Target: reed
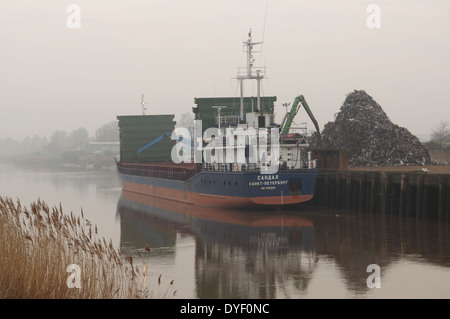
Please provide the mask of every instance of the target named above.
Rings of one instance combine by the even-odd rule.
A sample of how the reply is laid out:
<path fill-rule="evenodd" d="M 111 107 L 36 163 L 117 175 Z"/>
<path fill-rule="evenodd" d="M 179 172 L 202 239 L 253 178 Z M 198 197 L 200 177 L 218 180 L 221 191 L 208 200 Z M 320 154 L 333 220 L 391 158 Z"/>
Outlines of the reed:
<path fill-rule="evenodd" d="M 159 298 L 168 296 L 155 295 L 148 290 L 147 279 L 147 267 L 144 263 L 134 264 L 131 255 L 122 256 L 120 250 L 114 247 L 111 240 L 107 242 L 104 238 L 99 237 L 97 227 L 84 217 L 83 210 L 79 218 L 72 213 L 68 215 L 63 213 L 62 206 L 50 208 L 45 202 L 39 199 L 27 207 L 23 207 L 19 199 L 15 201 L 10 198 L 0 198 L 0 298 L 43 299 L 67 299 L 71 298 L 104 299 L 117 298 L 122 299 L 155 297 Z M 74 287 L 76 283 L 76 273 L 68 266 L 74 264 L 78 266 L 80 288 Z M 150 250 L 145 249 L 148 255 Z"/>

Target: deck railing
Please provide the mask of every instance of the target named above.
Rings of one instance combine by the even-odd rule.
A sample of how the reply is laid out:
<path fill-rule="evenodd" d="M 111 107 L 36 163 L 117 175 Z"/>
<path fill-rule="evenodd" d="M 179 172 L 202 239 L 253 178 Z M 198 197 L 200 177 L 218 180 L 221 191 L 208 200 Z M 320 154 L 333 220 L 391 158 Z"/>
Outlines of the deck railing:
<path fill-rule="evenodd" d="M 118 167 L 119 173 L 123 174 L 132 175 L 165 179 L 184 181 L 188 180 L 194 176 L 200 171 L 200 167 L 196 166 L 191 169 L 175 167 L 154 167 L 146 165 L 142 165 L 136 164 L 132 166 L 121 166 L 119 163 Z"/>

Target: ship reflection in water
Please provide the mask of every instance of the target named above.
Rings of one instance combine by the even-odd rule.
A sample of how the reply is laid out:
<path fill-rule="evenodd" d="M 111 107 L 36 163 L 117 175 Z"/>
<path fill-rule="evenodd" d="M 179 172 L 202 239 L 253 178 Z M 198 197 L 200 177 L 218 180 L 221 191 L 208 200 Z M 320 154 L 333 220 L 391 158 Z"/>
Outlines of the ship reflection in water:
<path fill-rule="evenodd" d="M 149 269 L 156 276 L 162 274 L 175 277 L 179 298 L 259 298 L 432 298 L 450 298 L 450 223 L 412 218 L 311 210 L 253 211 L 224 210 L 187 205 L 123 191 L 117 207 L 121 226 L 121 241 L 124 249 L 132 251 L 143 248 L 147 242 L 151 248 Z M 367 267 L 371 264 L 378 264 L 381 269 L 382 289 L 372 289 L 367 286 Z"/>
<path fill-rule="evenodd" d="M 297 216 L 264 212 L 225 210 L 187 205 L 129 192 L 123 192 L 118 204 L 118 211 L 121 221 L 121 239 L 124 249 L 134 249 L 144 247 L 145 243 L 149 244 L 152 250 L 164 251 L 166 261 L 170 253 L 175 260 L 176 251 L 169 248 L 176 246 L 180 233 L 185 237 L 190 235 L 195 238 L 195 269 L 194 269 L 196 298 L 276 298 L 278 288 L 304 290 L 311 279 L 315 264 L 316 248 L 314 229 L 311 220 Z"/>

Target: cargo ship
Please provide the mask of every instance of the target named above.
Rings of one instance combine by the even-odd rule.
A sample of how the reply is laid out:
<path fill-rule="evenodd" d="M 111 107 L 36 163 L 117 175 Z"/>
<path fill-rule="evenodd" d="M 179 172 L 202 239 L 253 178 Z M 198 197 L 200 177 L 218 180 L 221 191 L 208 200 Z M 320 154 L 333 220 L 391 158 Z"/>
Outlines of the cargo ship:
<path fill-rule="evenodd" d="M 238 69 L 237 79 L 240 86 L 240 97 L 195 98 L 193 110 L 195 119 L 192 127 L 184 128 L 176 127 L 174 114 L 146 115 L 144 109 L 142 115 L 117 116 L 120 135 L 120 159 L 116 159 L 117 171 L 121 181 L 123 190 L 193 205 L 228 207 L 277 206 L 296 204 L 310 200 L 314 195 L 317 173 L 317 160 L 312 158 L 308 145 L 306 124 L 294 127 L 294 118 L 301 106 L 304 107 L 320 134 L 317 123 L 303 95 L 296 96 L 289 113 L 287 111 L 281 124 L 274 123 L 274 104 L 277 98 L 273 96 L 261 96 L 261 82 L 265 76 L 265 67 L 256 67 L 254 58 L 255 48 L 263 42 L 254 42 L 250 30 L 247 40 L 243 42 L 246 55 L 246 66 Z M 257 81 L 257 96 L 244 96 L 244 81 Z"/>

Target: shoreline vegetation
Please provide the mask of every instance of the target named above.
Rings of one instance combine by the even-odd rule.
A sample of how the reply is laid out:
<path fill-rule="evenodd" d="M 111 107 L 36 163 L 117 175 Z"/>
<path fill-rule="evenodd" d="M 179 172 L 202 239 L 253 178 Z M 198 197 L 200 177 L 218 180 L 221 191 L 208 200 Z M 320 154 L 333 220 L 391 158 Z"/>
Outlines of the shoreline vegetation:
<path fill-rule="evenodd" d="M 60 154 L 50 154 L 48 155 L 40 153 L 16 156 L 0 156 L 0 163 L 11 163 L 15 165 L 27 167 L 50 168 L 73 169 L 77 170 L 80 169 L 84 170 L 89 169 L 114 170 L 115 168 L 114 153 L 98 154 L 89 154 L 79 151 L 75 152 Z"/>
<path fill-rule="evenodd" d="M 119 152 L 119 133 L 117 121 L 112 121 L 103 125 L 96 130 L 94 136 L 90 136 L 86 128 L 81 127 L 70 132 L 59 130 L 54 131 L 52 135 L 48 137 L 36 135 L 32 136 L 28 136 L 21 140 L 14 139 L 10 137 L 4 138 L 0 138 L 0 148 L 3 152 L 0 156 L 0 162 L 11 162 L 23 165 L 31 166 L 54 167 L 89 169 L 109 169 L 114 167 L 114 158 Z"/>
<path fill-rule="evenodd" d="M 97 227 L 84 217 L 81 210 L 81 216 L 76 217 L 72 212 L 68 215 L 64 213 L 61 205 L 50 208 L 45 202 L 39 199 L 26 207 L 22 205 L 19 199 L 15 201 L 10 198 L 0 197 L 0 265 L 0 298 L 5 299 L 116 299 L 171 298 L 175 296 L 176 290 L 172 293 L 173 279 L 166 289 L 161 289 L 161 274 L 157 280 L 156 293 L 148 289 L 147 265 L 144 261 L 150 252 L 148 245 L 136 254 L 141 258 L 136 263 L 130 253 L 121 254 L 121 249 L 114 248 L 112 242 L 99 237 Z M 79 269 L 78 273 L 72 269 Z"/>

